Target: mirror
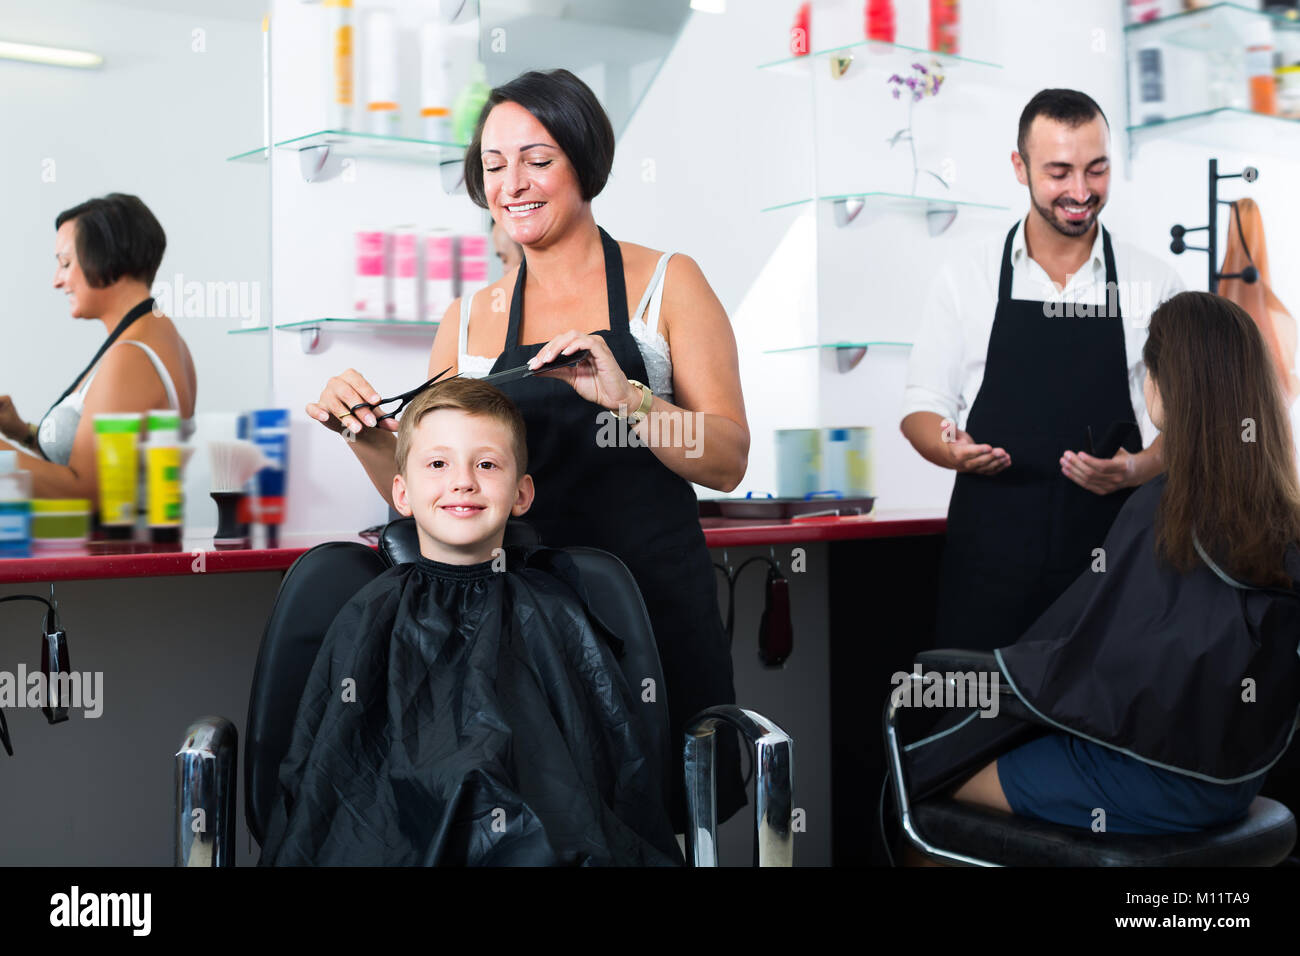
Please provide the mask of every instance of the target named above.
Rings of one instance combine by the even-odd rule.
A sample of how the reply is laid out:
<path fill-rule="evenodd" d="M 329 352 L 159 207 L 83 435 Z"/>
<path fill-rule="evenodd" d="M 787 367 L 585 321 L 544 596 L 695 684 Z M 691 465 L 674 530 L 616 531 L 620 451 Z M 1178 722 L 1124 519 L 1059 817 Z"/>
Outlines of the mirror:
<path fill-rule="evenodd" d="M 98 54 L 103 64 L 90 70 L 0 58 L 0 103 L 6 146 L 0 153 L 0 193 L 5 211 L 0 253 L 7 265 L 0 276 L 5 347 L 0 353 L 0 394 L 10 394 L 22 419 L 37 422 L 83 370 L 107 336 L 100 320 L 72 318 L 68 298 L 55 287 L 55 218 L 61 211 L 115 191 L 139 196 L 165 230 L 167 248 L 151 290 L 189 349 L 196 375 L 194 443 L 203 451 L 203 423 L 215 415 L 221 428 L 231 427 L 236 413 L 268 405 L 270 394 L 270 334 L 246 329 L 269 322 L 269 185 L 266 161 L 228 162 L 227 158 L 262 146 L 264 0 L 24 0 L 6 3 L 0 39 Z M 198 454 L 188 471 L 186 531 L 211 528 L 217 519 L 206 479 L 206 454 Z"/>

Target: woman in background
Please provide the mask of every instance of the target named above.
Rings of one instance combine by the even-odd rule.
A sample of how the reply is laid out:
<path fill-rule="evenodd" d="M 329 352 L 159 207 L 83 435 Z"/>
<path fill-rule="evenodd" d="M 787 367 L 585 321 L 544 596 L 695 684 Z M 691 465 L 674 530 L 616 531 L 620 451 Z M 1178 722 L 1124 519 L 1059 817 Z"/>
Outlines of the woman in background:
<path fill-rule="evenodd" d="M 495 252 L 502 264 L 504 272 L 510 272 L 518 267 L 523 258 L 523 250 L 519 243 L 513 240 L 505 228 L 498 222 L 494 222 L 491 234 L 492 242 Z"/>
<path fill-rule="evenodd" d="M 32 454 L 18 456 L 19 467 L 32 473 L 33 497 L 97 500 L 93 417 L 98 413 L 147 412 L 152 409 L 178 409 L 182 418 L 182 439 L 191 434 L 197 384 L 194 364 L 184 341 L 169 318 L 154 311 L 150 289 L 166 248 L 165 232 L 150 210 L 136 196 L 114 193 L 65 210 L 56 218 L 56 269 L 53 285 L 67 296 L 72 318 L 102 321 L 108 337 L 93 358 L 40 421 L 23 421 L 9 395 L 0 396 L 0 433 Z"/>
<path fill-rule="evenodd" d="M 1013 645 L 995 652 L 1002 674 L 1019 698 L 1057 729 L 1001 755 L 960 786 L 954 798 L 1061 824 L 1124 833 L 1153 834 L 1194 831 L 1241 819 L 1290 741 L 1300 705 L 1300 492 L 1282 382 L 1256 323 L 1239 305 L 1209 293 L 1183 292 L 1154 311 L 1144 352 L 1147 408 L 1164 437 L 1165 473 L 1141 486 L 1123 508 L 1103 546 L 1104 566 L 1086 571 Z"/>

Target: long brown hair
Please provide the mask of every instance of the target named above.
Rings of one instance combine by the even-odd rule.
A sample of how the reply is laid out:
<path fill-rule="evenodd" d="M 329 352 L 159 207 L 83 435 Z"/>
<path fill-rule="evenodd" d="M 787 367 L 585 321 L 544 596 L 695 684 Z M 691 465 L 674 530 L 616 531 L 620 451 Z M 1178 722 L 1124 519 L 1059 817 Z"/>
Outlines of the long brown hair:
<path fill-rule="evenodd" d="M 1300 541 L 1300 490 L 1290 425 L 1275 367 L 1254 321 L 1240 306 L 1222 297 L 1202 292 L 1181 292 L 1152 312 L 1143 358 L 1163 406 L 1163 457 L 1168 477 L 1156 518 L 1157 551 L 1178 570 L 1189 573 L 1199 562 L 1192 535 L 1220 568 L 1240 582 L 1263 586 L 1291 587 L 1292 581 L 1283 569 L 1283 556 L 1289 543 Z"/>

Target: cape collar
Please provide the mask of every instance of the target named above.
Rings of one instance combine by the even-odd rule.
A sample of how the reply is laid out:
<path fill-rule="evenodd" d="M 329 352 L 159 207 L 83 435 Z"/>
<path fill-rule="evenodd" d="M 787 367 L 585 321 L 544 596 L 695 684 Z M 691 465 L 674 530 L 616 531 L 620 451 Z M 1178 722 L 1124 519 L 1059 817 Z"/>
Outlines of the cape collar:
<path fill-rule="evenodd" d="M 415 564 L 422 572 L 431 577 L 457 582 L 470 582 L 488 578 L 497 573 L 493 567 L 494 562 L 492 559 L 479 563 L 464 565 L 440 562 L 418 554 Z"/>

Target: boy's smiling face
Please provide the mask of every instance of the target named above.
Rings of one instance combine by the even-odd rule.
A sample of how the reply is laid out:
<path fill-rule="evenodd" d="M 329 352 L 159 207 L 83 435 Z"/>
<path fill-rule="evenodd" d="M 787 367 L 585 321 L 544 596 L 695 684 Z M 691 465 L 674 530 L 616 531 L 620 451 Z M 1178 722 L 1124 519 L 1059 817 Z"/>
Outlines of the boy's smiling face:
<path fill-rule="evenodd" d="M 449 564 L 472 564 L 492 560 L 494 550 L 502 546 L 507 519 L 526 513 L 535 495 L 531 475 L 518 476 L 509 427 L 496 419 L 453 408 L 441 408 L 426 414 L 413 431 L 404 472 L 394 476 L 393 501 L 398 512 L 416 519 L 422 556 Z"/>

